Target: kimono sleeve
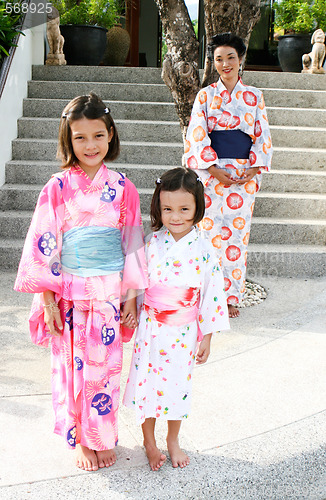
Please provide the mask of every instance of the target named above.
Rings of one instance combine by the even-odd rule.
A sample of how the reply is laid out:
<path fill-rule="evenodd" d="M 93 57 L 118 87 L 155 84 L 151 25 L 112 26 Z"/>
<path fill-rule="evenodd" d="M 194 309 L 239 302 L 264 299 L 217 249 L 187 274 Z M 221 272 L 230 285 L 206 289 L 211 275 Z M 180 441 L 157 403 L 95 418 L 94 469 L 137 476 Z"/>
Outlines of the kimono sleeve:
<path fill-rule="evenodd" d="M 60 256 L 62 241 L 62 236 L 61 231 L 64 212 L 64 206 L 61 194 L 62 182 L 60 178 L 53 176 L 40 193 L 30 226 L 26 238 L 22 254 L 14 287 L 16 291 L 32 293 L 40 293 L 50 289 L 61 296 L 62 286 Z"/>
<path fill-rule="evenodd" d="M 122 289 L 122 297 L 124 297 L 129 289 L 142 291 L 148 286 L 147 275 L 147 268 L 145 256 L 144 241 L 144 234 L 140 211 L 139 195 L 134 185 L 130 180 L 126 178 L 122 204 L 123 204 L 124 217 L 122 223 L 121 233 L 122 239 L 122 249 L 125 256 L 125 262 L 123 274 Z"/>
<path fill-rule="evenodd" d="M 224 289 L 224 280 L 222 272 L 219 268 L 212 252 L 211 254 L 207 253 L 203 256 L 203 262 L 202 271 L 204 274 L 202 283 L 201 296 L 199 308 L 198 324 L 201 335 L 197 336 L 200 341 L 204 335 L 222 330 L 227 330 L 230 328 L 228 315 L 228 311 L 225 292 Z"/>
<path fill-rule="evenodd" d="M 254 130 L 254 135 L 252 136 L 253 142 L 250 152 L 250 163 L 252 167 L 259 167 L 266 171 L 270 171 L 273 150 L 272 146 L 271 135 L 264 101 L 263 94 L 261 93 L 259 102 L 256 111 Z"/>
<path fill-rule="evenodd" d="M 219 162 L 215 151 L 211 146 L 211 141 L 209 137 L 207 109 L 207 89 L 202 89 L 197 95 L 193 107 L 184 145 L 184 158 L 185 164 L 188 168 L 198 170 L 205 170 Z M 203 175 L 201 171 L 199 175 Z"/>

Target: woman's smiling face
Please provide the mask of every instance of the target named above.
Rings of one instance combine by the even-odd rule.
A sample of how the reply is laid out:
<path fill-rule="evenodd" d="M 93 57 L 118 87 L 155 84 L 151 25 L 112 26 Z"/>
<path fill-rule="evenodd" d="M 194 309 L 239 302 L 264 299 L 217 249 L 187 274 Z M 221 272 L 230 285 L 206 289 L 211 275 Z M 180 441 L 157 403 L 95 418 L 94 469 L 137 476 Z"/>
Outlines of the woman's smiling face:
<path fill-rule="evenodd" d="M 215 49 L 214 54 L 214 63 L 217 71 L 223 81 L 238 80 L 239 72 L 241 61 L 235 48 L 227 46 L 220 46 Z"/>

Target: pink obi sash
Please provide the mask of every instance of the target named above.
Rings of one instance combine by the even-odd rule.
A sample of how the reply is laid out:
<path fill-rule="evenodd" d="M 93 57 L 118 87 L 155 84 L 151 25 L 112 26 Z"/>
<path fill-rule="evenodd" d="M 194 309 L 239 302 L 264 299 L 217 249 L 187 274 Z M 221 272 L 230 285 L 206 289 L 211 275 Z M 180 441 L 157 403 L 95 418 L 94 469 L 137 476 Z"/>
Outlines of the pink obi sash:
<path fill-rule="evenodd" d="M 158 322 L 171 326 L 181 326 L 187 324 L 196 320 L 198 312 L 198 307 L 200 296 L 200 289 L 196 288 L 180 288 L 157 284 L 145 290 L 144 304 L 144 308 L 150 318 Z"/>

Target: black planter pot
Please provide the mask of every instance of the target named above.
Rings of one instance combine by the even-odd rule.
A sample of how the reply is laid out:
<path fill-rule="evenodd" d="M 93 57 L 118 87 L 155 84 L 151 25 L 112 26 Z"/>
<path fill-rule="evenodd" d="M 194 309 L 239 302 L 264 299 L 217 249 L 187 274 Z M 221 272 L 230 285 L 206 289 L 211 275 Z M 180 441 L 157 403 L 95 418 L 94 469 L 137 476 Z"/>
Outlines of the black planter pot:
<path fill-rule="evenodd" d="M 68 65 L 78 65 L 97 66 L 101 61 L 105 52 L 107 39 L 106 36 L 107 29 L 99 26 L 83 25 L 74 25 L 61 25 L 60 30 L 65 40 L 63 51 Z"/>
<path fill-rule="evenodd" d="M 301 72 L 302 68 L 302 58 L 303 54 L 310 52 L 312 47 L 311 44 L 311 34 L 287 34 L 279 37 L 278 48 L 278 56 L 281 67 L 283 71 L 288 72 Z"/>

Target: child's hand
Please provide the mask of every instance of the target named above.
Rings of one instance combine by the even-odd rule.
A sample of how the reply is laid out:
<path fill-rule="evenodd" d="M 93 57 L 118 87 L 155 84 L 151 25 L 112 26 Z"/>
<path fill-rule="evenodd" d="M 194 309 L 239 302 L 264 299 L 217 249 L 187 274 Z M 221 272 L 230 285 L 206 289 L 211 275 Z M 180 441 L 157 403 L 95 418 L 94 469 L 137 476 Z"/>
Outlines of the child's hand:
<path fill-rule="evenodd" d="M 196 357 L 196 364 L 202 364 L 206 362 L 209 356 L 210 352 L 210 348 L 211 338 L 212 334 L 208 334 L 206 335 L 205 335 L 199 346 L 198 351 Z"/>
<path fill-rule="evenodd" d="M 55 336 L 59 336 L 63 334 L 63 327 L 59 307 L 53 302 L 48 305 L 44 304 L 44 321 L 48 329 L 48 334 Z"/>
<path fill-rule="evenodd" d="M 125 302 L 121 318 L 121 323 L 125 326 L 130 329 L 134 329 L 136 328 L 138 324 L 137 319 L 137 314 L 136 299 L 134 298 L 135 299 L 130 299 Z"/>

